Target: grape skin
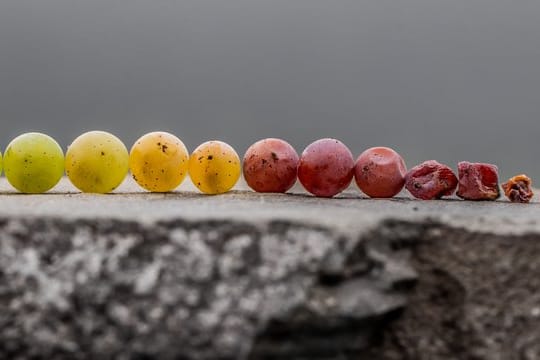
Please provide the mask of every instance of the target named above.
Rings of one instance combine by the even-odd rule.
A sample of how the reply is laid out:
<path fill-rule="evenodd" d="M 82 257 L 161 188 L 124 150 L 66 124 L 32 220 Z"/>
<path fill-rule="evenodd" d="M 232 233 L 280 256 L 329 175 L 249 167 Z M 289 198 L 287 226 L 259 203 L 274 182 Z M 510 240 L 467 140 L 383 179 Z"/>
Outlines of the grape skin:
<path fill-rule="evenodd" d="M 219 194 L 227 192 L 235 186 L 241 174 L 240 158 L 234 149 L 229 145 L 220 141 L 209 141 L 202 144 L 194 150 L 189 161 L 189 174 L 194 185 L 202 192 L 208 194 Z"/>
<path fill-rule="evenodd" d="M 390 148 L 386 147 L 373 147 L 363 152 L 358 158 L 355 165 L 355 179 L 358 186 L 365 194 L 373 198 L 391 198 L 400 192 L 405 184 L 405 178 L 407 170 L 404 160 L 397 152 Z"/>
<path fill-rule="evenodd" d="M 109 133 L 102 131 L 90 131 L 76 138 L 68 148 L 66 155 L 66 172 L 73 185 L 83 192 L 90 193 L 109 193 L 118 187 L 126 177 L 129 167 L 129 155 L 127 149 L 120 139 Z"/>
<path fill-rule="evenodd" d="M 250 146 L 246 152 L 243 161 L 243 171 L 244 177 L 248 185 L 254 190 L 258 192 L 265 192 L 284 193 L 290 189 L 295 183 L 297 179 L 297 171 L 299 159 L 298 155 L 294 148 L 284 140 L 272 138 L 268 138 L 259 141 Z"/>
<path fill-rule="evenodd" d="M 61 147 L 54 139 L 47 135 L 33 132 L 23 134 L 13 139 L 7 147 L 4 156 L 4 168 L 7 180 L 17 190 L 24 193 L 43 193 L 53 188 L 60 180 L 64 174 L 64 155 Z"/>
<path fill-rule="evenodd" d="M 168 192 L 173 190 L 179 186 L 185 178 L 188 172 L 189 153 L 183 142 L 175 136 L 169 133 L 163 132 L 153 132 L 145 135 L 138 139 L 133 146 L 130 152 L 129 166 L 133 179 L 143 188 L 152 192 Z"/>
<path fill-rule="evenodd" d="M 335 139 L 325 138 L 316 141 L 306 147 L 301 156 L 298 169 L 298 178 L 307 191 L 319 197 L 332 197 L 341 192 L 349 186 L 353 177 L 354 162 L 352 154 L 348 148 L 341 142 Z"/>

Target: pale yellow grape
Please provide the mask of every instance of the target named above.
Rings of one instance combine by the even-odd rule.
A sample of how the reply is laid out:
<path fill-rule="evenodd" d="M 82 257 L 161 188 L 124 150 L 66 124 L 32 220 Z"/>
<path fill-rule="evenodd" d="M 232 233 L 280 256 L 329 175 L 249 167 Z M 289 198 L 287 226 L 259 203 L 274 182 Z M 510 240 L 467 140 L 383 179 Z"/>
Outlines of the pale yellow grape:
<path fill-rule="evenodd" d="M 120 139 L 110 133 L 102 131 L 92 131 L 84 134 L 75 139 L 68 149 L 66 155 L 66 172 L 73 185 L 83 192 L 90 193 L 109 193 L 118 187 L 124 180 L 128 172 L 129 156 L 127 149 Z"/>
<path fill-rule="evenodd" d="M 192 181 L 196 187 L 204 193 L 209 194 L 217 194 L 224 193 L 232 189 L 240 177 L 241 171 L 240 159 L 235 150 L 229 145 L 220 141 L 210 141 L 199 145 L 192 154 L 189 161 L 189 173 Z"/>
<path fill-rule="evenodd" d="M 42 193 L 47 191 L 54 187 L 62 177 L 64 173 L 64 155 L 61 147 L 54 139 L 45 134 L 32 132 L 23 134 L 12 140 L 5 150 L 4 159 L 4 166 L 6 178 L 11 185 L 19 191 L 25 193 Z"/>
<path fill-rule="evenodd" d="M 179 186 L 185 178 L 188 172 L 188 167 L 189 153 L 183 142 L 175 136 L 166 132 L 151 132 L 138 139 L 133 146 L 130 153 L 130 160 L 129 164 L 131 173 L 136 182 L 143 188 L 149 191 L 156 192 L 168 192 L 173 190 Z"/>

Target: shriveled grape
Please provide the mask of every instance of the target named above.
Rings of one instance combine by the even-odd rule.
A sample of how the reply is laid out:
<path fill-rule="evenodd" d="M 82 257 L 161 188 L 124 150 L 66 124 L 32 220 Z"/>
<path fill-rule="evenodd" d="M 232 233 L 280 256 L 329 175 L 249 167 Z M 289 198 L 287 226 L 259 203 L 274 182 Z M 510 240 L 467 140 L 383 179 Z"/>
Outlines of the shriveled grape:
<path fill-rule="evenodd" d="M 457 196 L 466 200 L 495 200 L 500 197 L 500 192 L 498 178 L 498 168 L 496 165 L 485 163 L 473 163 L 466 161 L 458 162 L 458 175 L 459 183 L 458 185 Z"/>
<path fill-rule="evenodd" d="M 412 168 L 407 172 L 405 182 L 405 187 L 414 197 L 425 200 L 438 199 L 442 198 L 444 196 L 451 196 L 456 190 L 458 183 L 458 179 L 450 167 L 433 160 L 428 160 Z"/>
<path fill-rule="evenodd" d="M 397 152 L 390 148 L 386 147 L 373 147 L 363 152 L 358 158 L 355 165 L 355 179 L 358 186 L 365 194 L 373 198 L 389 198 L 394 196 L 401 191 L 405 183 L 405 178 L 407 170 L 404 160 Z"/>
<path fill-rule="evenodd" d="M 129 157 L 128 151 L 122 141 L 115 136 L 107 132 L 101 131 L 92 131 L 84 134 L 75 139 L 68 149 L 66 155 L 66 172 L 73 185 L 83 192 L 94 193 L 107 193 L 112 191 L 118 187 L 126 177 L 128 171 Z"/>
<path fill-rule="evenodd" d="M 189 173 L 192 181 L 197 188 L 204 193 L 209 194 L 219 194 L 224 193 L 232 189 L 239 179 L 241 171 L 240 158 L 234 149 L 229 145 L 220 141 L 209 141 L 202 144 L 194 150 L 190 157 L 189 164 Z"/>
<path fill-rule="evenodd" d="M 136 182 L 144 189 L 154 192 L 168 192 L 173 190 L 179 186 L 185 178 L 188 172 L 188 166 L 189 156 L 188 151 L 183 142 L 175 136 L 166 132 L 153 132 L 145 135 L 138 139 L 131 149 L 130 154 L 129 165 L 131 173 Z"/>
<path fill-rule="evenodd" d="M 20 192 L 27 193 L 42 193 L 51 189 L 57 184 L 64 174 L 64 155 L 61 147 L 54 139 L 47 135 L 40 133 L 33 132 L 23 134 L 12 140 L 5 150 L 4 159 L 4 166 L 6 177 L 9 183 Z"/>
<path fill-rule="evenodd" d="M 348 148 L 341 142 L 335 139 L 326 138 L 315 141 L 306 147 L 301 156 L 298 169 L 298 178 L 307 191 L 319 197 L 332 197 L 341 192 L 348 187 L 352 180 L 353 176 L 354 162 L 352 154 Z"/>
<path fill-rule="evenodd" d="M 288 190 L 295 184 L 297 177 L 297 171 L 299 159 L 298 155 L 293 147 L 284 140 L 272 138 L 268 138 L 259 141 L 250 146 L 246 152 L 243 161 L 243 171 L 244 177 L 248 185 L 254 190 L 258 192 L 267 192 L 284 193 Z"/>

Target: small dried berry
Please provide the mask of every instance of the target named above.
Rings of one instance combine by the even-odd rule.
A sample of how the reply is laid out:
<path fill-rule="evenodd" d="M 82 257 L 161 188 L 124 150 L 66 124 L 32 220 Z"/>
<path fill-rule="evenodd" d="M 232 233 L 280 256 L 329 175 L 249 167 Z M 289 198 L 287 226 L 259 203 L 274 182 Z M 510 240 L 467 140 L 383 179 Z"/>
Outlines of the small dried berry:
<path fill-rule="evenodd" d="M 457 196 L 467 200 L 495 200 L 500 196 L 500 192 L 498 182 L 498 169 L 496 165 L 481 163 L 471 163 L 466 161 L 458 163 L 458 171 L 459 183 L 457 192 Z"/>
<path fill-rule="evenodd" d="M 526 174 L 523 174 L 512 177 L 505 183 L 501 185 L 506 195 L 511 202 L 528 203 L 532 198 L 534 194 L 531 188 L 532 181 Z"/>
<path fill-rule="evenodd" d="M 455 192 L 458 182 L 458 180 L 451 168 L 434 160 L 429 160 L 410 169 L 406 176 L 405 188 L 415 197 L 424 200 L 439 199 L 444 196 L 450 196 Z"/>

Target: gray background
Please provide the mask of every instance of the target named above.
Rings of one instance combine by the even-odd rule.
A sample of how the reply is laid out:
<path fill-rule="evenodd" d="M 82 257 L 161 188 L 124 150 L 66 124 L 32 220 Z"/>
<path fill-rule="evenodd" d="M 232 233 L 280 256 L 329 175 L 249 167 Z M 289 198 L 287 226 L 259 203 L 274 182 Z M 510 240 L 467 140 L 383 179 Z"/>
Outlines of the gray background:
<path fill-rule="evenodd" d="M 86 130 L 101 129 L 116 133 L 129 146 L 139 135 L 152 130 L 168 130 L 181 137 L 190 149 L 208 139 L 221 139 L 230 143 L 241 153 L 252 143 L 262 137 L 283 137 L 300 150 L 319 137 L 337 137 L 346 143 L 356 155 L 369 146 L 390 145 L 402 153 L 409 166 L 426 159 L 435 158 L 453 165 L 462 159 L 497 163 L 505 177 L 521 171 L 540 177 L 538 134 L 540 115 L 540 2 L 499 0 L 343 0 L 193 0 L 189 1 L 157 0 L 0 0 L 0 147 L 4 148 L 10 139 L 25 131 L 43 131 L 55 137 L 65 147 L 75 137 Z"/>

